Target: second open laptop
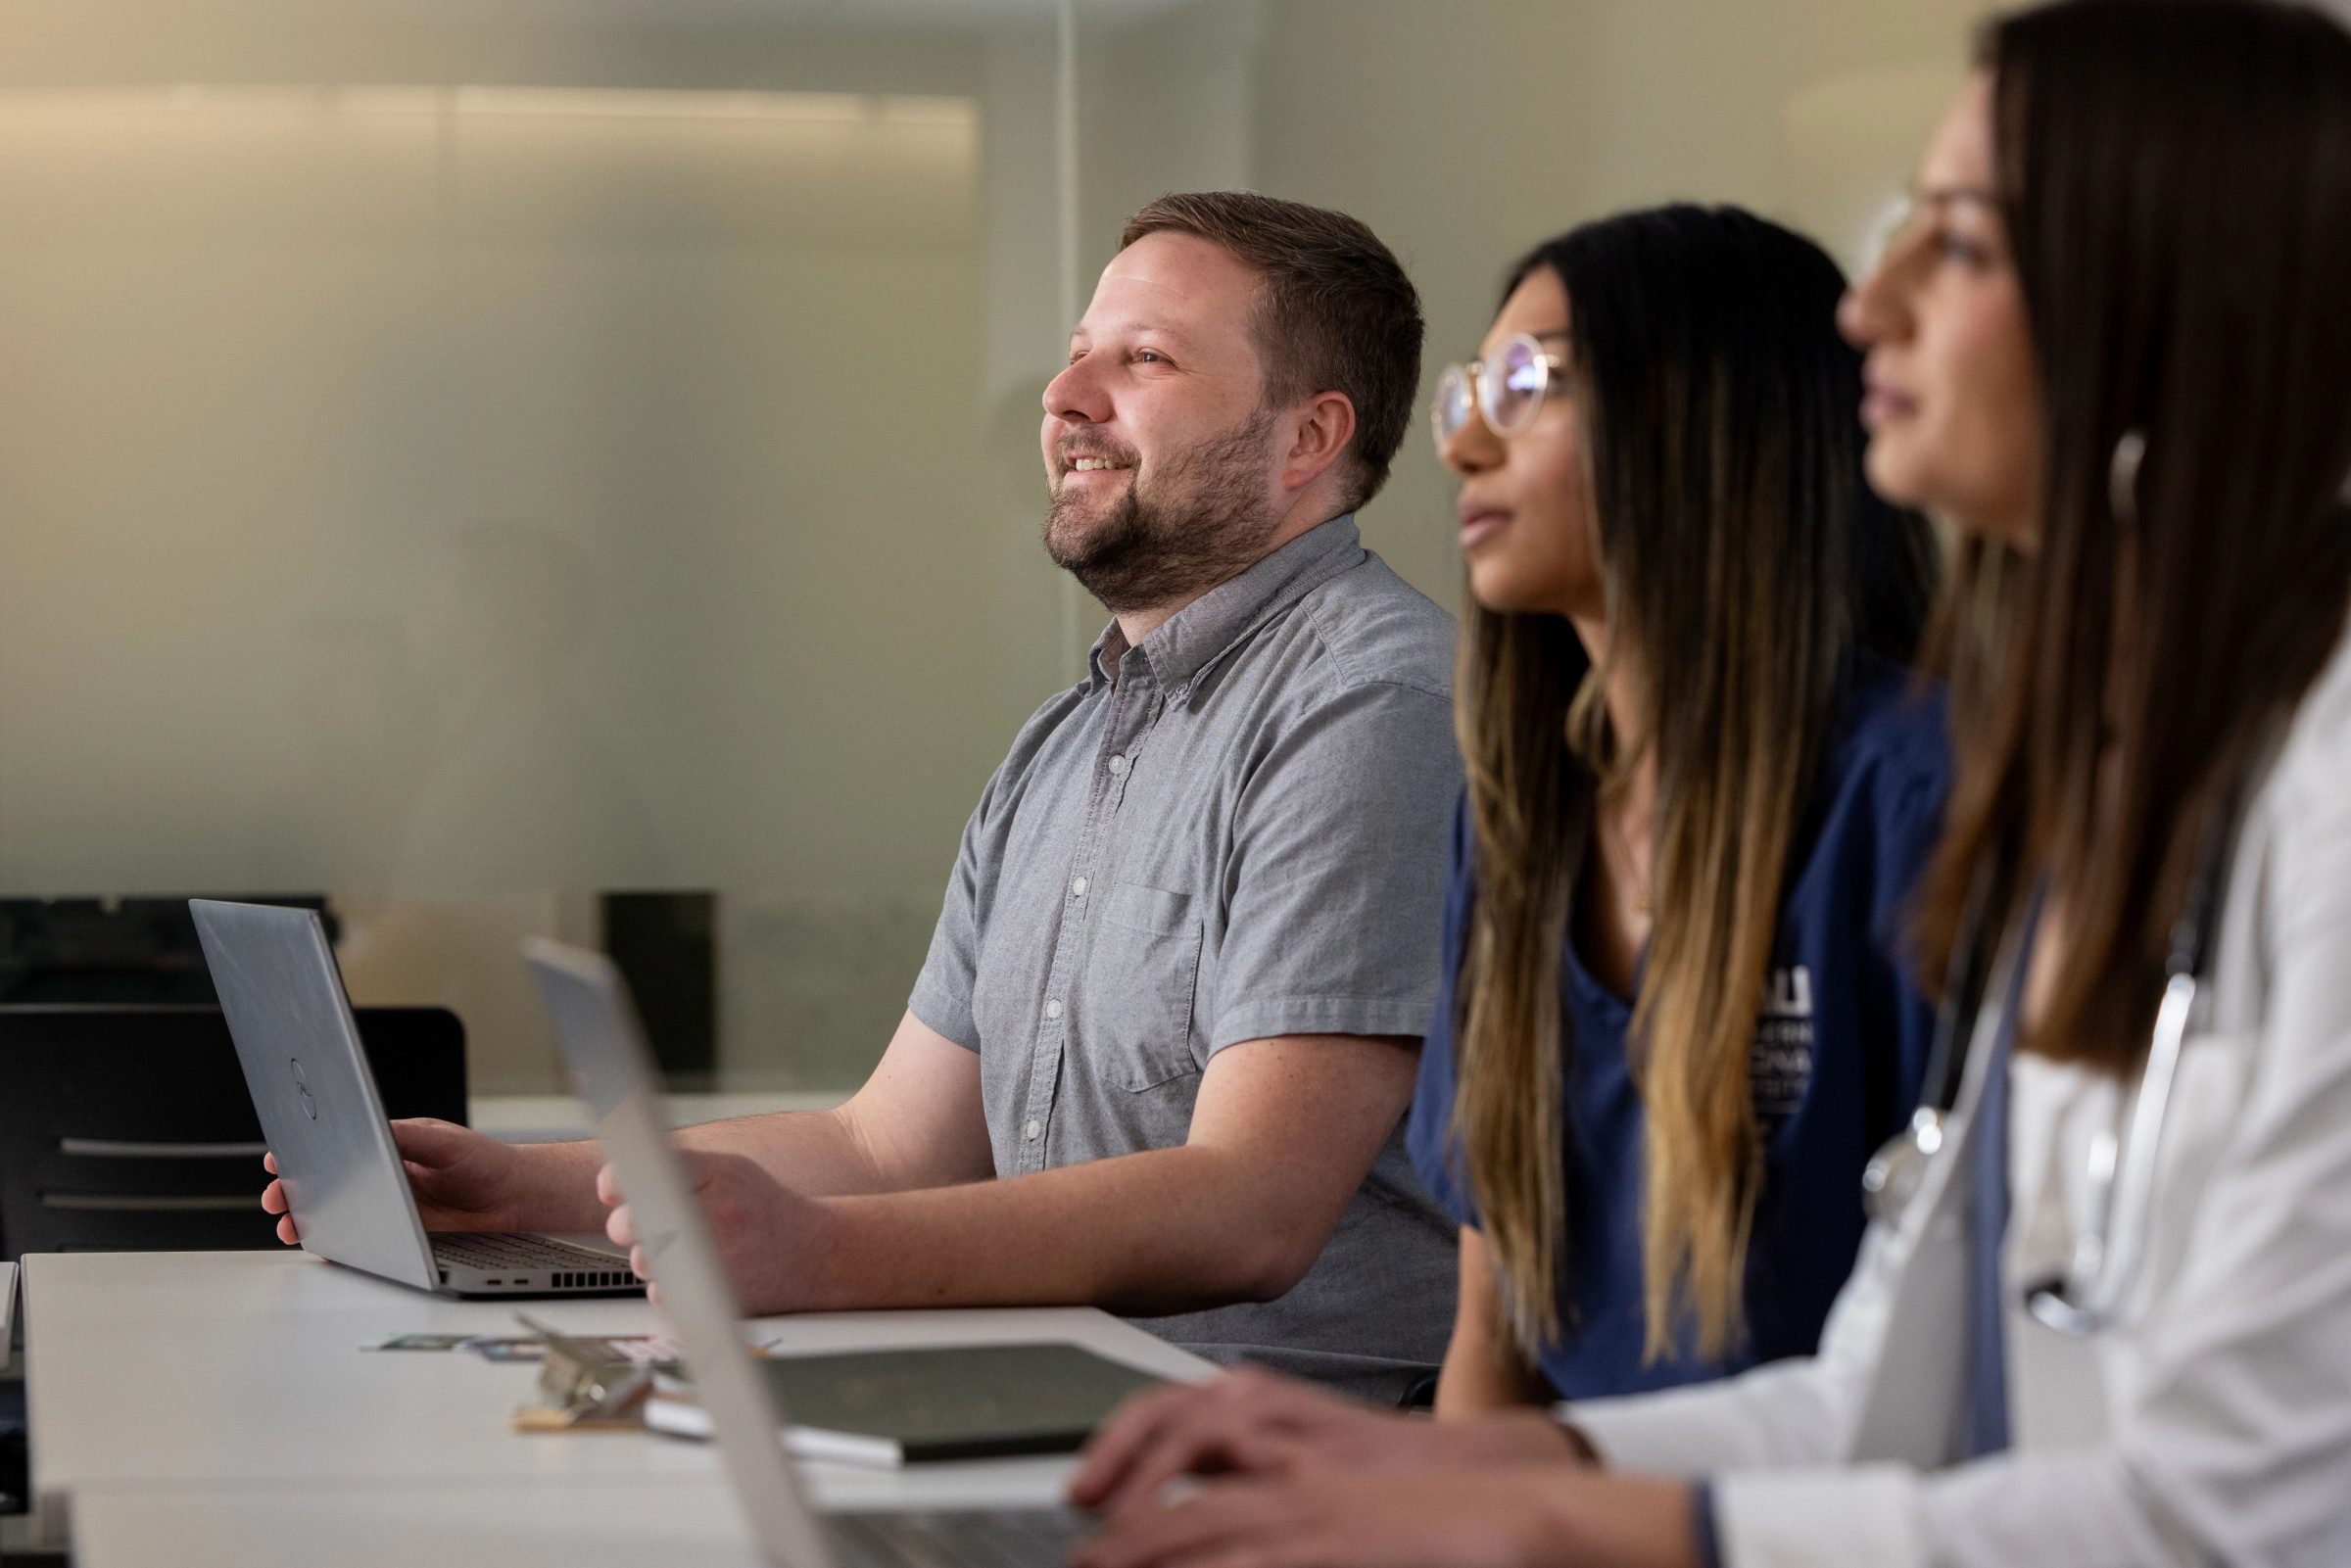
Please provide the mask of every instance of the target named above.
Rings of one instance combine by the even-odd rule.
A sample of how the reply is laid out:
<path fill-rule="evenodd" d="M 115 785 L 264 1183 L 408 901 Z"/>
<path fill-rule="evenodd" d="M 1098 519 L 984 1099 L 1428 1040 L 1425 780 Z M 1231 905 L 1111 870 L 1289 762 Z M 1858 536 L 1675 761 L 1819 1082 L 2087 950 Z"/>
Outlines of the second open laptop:
<path fill-rule="evenodd" d="M 603 955 L 536 940 L 525 945 L 576 1090 L 595 1117 L 598 1138 L 626 1195 L 663 1311 L 706 1411 L 726 1473 L 763 1559 L 790 1568 L 861 1568 L 885 1564 L 915 1568 L 1058 1568 L 1080 1527 L 1080 1516 L 1061 1508 L 820 1514 L 812 1505 L 782 1441 L 788 1417 L 744 1339 L 736 1298 L 674 1147 L 643 1029 L 616 968 Z"/>
<path fill-rule="evenodd" d="M 376 1089 L 323 925 L 314 910 L 192 899 L 190 909 L 263 1130 L 274 1157 L 305 1250 L 334 1261 L 437 1294 L 462 1298 L 641 1293 L 624 1254 L 598 1235 L 426 1232 Z"/>

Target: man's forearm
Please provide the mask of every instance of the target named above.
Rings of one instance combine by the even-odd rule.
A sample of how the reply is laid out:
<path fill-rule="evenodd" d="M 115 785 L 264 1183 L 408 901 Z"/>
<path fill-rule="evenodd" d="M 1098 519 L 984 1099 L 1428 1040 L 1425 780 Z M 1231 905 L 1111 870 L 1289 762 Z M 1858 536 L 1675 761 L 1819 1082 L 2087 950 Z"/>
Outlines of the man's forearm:
<path fill-rule="evenodd" d="M 679 1143 L 687 1149 L 745 1156 L 786 1187 L 811 1197 L 830 1197 L 885 1191 L 897 1184 L 876 1167 L 844 1108 L 818 1112 L 779 1112 L 701 1123 L 680 1130 Z"/>
<path fill-rule="evenodd" d="M 1324 1216 L 1285 1217 L 1274 1185 L 1222 1151 L 1188 1147 L 1144 1152 L 1028 1175 L 922 1191 L 836 1198 L 824 1205 L 827 1216 L 811 1278 L 801 1283 L 809 1309 L 1088 1304 L 1138 1314 L 1165 1313 L 1277 1296 L 1302 1276 L 1328 1232 Z"/>
<path fill-rule="evenodd" d="M 607 1212 L 596 1193 L 596 1176 L 603 1161 L 599 1145 L 593 1139 L 556 1143 L 520 1145 L 514 1152 L 527 1175 L 522 1178 L 510 1223 L 514 1229 L 568 1234 L 601 1232 Z"/>
<path fill-rule="evenodd" d="M 699 1124 L 680 1130 L 679 1141 L 684 1148 L 744 1155 L 797 1191 L 826 1196 L 873 1191 L 883 1185 L 853 1135 L 835 1112 L 768 1114 Z M 595 1139 L 528 1145 L 516 1149 L 528 1172 L 514 1218 L 517 1228 L 564 1233 L 601 1232 L 610 1212 L 598 1196 L 595 1182 L 605 1158 Z"/>

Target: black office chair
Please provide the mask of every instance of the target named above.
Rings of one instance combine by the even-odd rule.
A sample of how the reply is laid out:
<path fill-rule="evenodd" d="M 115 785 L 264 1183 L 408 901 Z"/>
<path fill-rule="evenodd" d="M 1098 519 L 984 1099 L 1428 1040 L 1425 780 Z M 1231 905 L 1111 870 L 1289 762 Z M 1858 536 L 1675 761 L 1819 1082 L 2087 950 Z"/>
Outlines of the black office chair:
<path fill-rule="evenodd" d="M 216 1005 L 217 1001 L 185 897 L 59 897 L 55 898 L 0 898 L 0 1005 Z M 206 896 L 316 909 L 327 922 L 331 940 L 337 924 L 324 895 L 230 895 L 215 891 Z"/>
<path fill-rule="evenodd" d="M 260 1210 L 262 1134 L 222 1015 L 215 1006 L 0 1006 L 0 1259 L 38 1252 L 252 1249 L 275 1247 L 274 1221 Z M 360 1037 L 389 1117 L 426 1116 L 465 1122 L 464 1029 L 455 1014 L 440 1008 L 357 1009 Z"/>

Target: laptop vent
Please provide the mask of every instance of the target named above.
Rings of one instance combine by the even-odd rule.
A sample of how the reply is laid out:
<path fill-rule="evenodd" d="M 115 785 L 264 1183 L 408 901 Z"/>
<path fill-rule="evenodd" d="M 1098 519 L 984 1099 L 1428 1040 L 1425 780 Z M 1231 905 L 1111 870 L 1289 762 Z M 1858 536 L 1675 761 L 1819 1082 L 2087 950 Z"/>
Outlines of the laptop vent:
<path fill-rule="evenodd" d="M 555 1289 L 585 1288 L 589 1289 L 611 1288 L 626 1288 L 636 1283 L 633 1275 L 625 1271 L 575 1271 L 555 1273 L 553 1280 Z"/>

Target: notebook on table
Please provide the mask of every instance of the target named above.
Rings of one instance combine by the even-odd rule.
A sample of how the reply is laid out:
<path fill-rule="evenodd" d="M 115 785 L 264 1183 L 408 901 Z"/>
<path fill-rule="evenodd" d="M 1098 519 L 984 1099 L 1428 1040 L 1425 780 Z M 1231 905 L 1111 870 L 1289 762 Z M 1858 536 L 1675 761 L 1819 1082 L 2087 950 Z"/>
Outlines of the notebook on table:
<path fill-rule="evenodd" d="M 792 1412 L 787 1444 L 797 1456 L 881 1465 L 1076 1451 L 1125 1398 L 1164 1381 L 1074 1344 L 1047 1342 L 881 1350 L 772 1356 L 757 1363 L 779 1405 Z M 710 1435 L 710 1420 L 682 1373 L 672 1367 L 661 1374 L 646 1409 L 647 1424 L 674 1435 L 700 1438 Z"/>

